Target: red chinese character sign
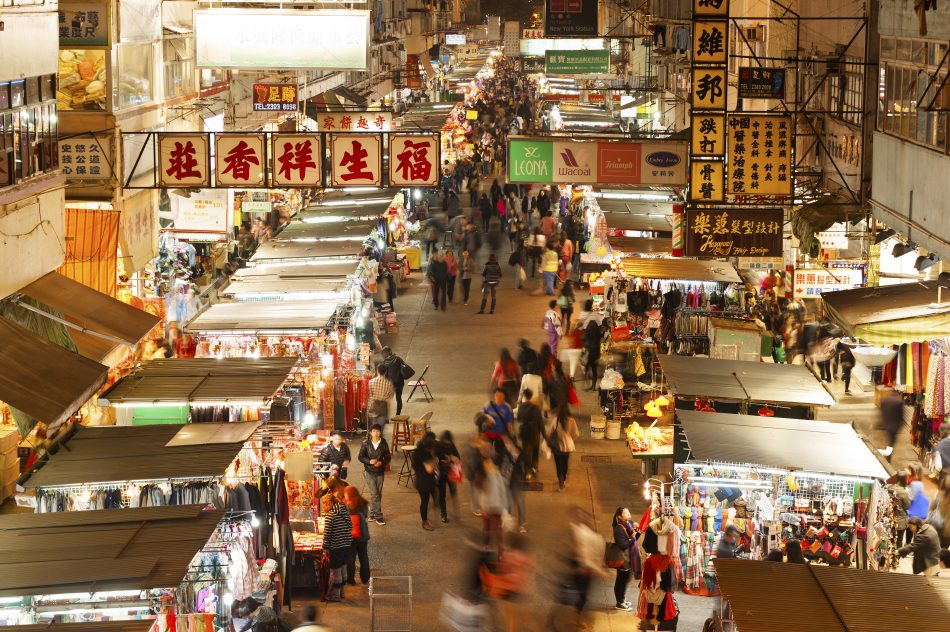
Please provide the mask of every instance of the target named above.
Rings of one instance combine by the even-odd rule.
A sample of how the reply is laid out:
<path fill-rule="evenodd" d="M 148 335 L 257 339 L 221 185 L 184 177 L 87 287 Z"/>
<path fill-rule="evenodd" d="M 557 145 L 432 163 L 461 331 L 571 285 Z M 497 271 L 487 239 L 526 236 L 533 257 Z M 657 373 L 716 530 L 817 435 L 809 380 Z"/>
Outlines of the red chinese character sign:
<path fill-rule="evenodd" d="M 291 187 L 306 186 L 322 186 L 322 146 L 319 135 L 307 134 L 272 134 L 272 186 L 287 186 Z"/>
<path fill-rule="evenodd" d="M 370 133 L 389 132 L 392 127 L 392 116 L 391 112 L 371 111 L 339 111 L 335 112 L 317 113 L 318 130 L 325 132 L 337 132 Z"/>
<path fill-rule="evenodd" d="M 390 136 L 389 155 L 389 185 L 394 186 L 434 186 L 438 185 L 440 158 L 440 140 L 438 135 L 400 135 L 394 134 Z"/>
<path fill-rule="evenodd" d="M 215 138 L 215 161 L 216 185 L 222 187 L 265 187 L 265 143 L 263 134 L 249 135 L 217 134 Z"/>
<path fill-rule="evenodd" d="M 159 138 L 159 157 L 158 178 L 160 187 L 174 187 L 191 186 L 206 187 L 210 186 L 209 150 L 209 140 L 207 134 L 162 134 Z"/>
<path fill-rule="evenodd" d="M 382 181 L 381 170 L 381 160 L 382 146 L 380 136 L 365 134 L 337 134 L 332 136 L 331 147 L 332 172 L 331 177 L 332 185 L 337 187 L 356 186 L 380 186 Z"/>

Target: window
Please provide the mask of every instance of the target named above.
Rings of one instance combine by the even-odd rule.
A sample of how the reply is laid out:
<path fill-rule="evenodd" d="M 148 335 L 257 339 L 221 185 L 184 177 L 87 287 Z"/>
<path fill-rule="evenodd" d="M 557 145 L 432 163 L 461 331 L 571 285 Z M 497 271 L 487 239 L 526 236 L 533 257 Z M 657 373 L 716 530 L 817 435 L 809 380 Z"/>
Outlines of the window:
<path fill-rule="evenodd" d="M 172 38 L 168 37 L 163 41 L 164 51 L 164 99 L 170 99 L 181 96 L 192 94 L 196 91 L 196 80 L 194 60 L 194 36 L 189 34 Z"/>
<path fill-rule="evenodd" d="M 16 108 L 9 108 L 0 114 L 0 187 L 8 186 L 37 175 L 56 170 L 58 166 L 56 100 L 50 99 Z M 21 86 L 24 99 L 40 99 L 44 83 L 53 81 L 51 76 L 31 77 L 15 82 Z M 8 88 L 9 84 L 0 84 L 0 93 Z"/>
<path fill-rule="evenodd" d="M 947 113 L 918 108 L 918 100 L 923 99 L 922 106 L 926 108 L 933 102 L 935 108 L 944 107 L 940 95 L 935 100 L 935 90 L 943 80 L 947 70 L 946 65 L 940 66 L 947 51 L 947 43 L 938 41 L 882 37 L 878 118 L 878 130 L 945 152 L 947 148 Z M 936 77 L 931 83 L 931 78 L 935 73 Z"/>
<path fill-rule="evenodd" d="M 155 96 L 153 90 L 153 70 L 154 44 L 120 44 L 117 48 L 117 62 L 118 70 L 113 91 L 114 109 L 119 110 L 153 102 Z"/>
<path fill-rule="evenodd" d="M 864 71 L 860 58 L 846 57 L 839 66 L 840 73 L 829 76 L 830 96 L 830 108 L 834 117 L 842 121 L 859 126 L 864 108 L 863 100 L 864 82 Z"/>

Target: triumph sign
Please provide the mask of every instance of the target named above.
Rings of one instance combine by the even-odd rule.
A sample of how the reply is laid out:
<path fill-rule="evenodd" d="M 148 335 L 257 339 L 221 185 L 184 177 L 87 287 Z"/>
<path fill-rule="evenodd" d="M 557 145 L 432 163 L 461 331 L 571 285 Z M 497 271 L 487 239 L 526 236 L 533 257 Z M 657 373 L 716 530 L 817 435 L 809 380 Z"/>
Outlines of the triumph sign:
<path fill-rule="evenodd" d="M 635 184 L 669 186 L 683 186 L 687 182 L 686 159 L 688 148 L 684 141 L 620 142 L 567 140 L 560 139 L 512 137 L 509 141 L 509 181 L 521 183 L 598 184 Z"/>

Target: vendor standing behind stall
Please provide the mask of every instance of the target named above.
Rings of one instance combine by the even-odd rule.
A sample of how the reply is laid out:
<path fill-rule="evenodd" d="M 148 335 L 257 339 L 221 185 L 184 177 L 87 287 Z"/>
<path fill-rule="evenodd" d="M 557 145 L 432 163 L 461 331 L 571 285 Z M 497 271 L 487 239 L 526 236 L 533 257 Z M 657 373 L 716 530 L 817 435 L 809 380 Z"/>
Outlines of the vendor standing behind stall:
<path fill-rule="evenodd" d="M 320 460 L 328 462 L 332 465 L 337 465 L 340 469 L 340 475 L 342 479 L 347 479 L 347 469 L 351 459 L 350 451 L 342 436 L 338 431 L 334 431 L 330 438 L 330 442 L 322 451 L 320 455 Z"/>

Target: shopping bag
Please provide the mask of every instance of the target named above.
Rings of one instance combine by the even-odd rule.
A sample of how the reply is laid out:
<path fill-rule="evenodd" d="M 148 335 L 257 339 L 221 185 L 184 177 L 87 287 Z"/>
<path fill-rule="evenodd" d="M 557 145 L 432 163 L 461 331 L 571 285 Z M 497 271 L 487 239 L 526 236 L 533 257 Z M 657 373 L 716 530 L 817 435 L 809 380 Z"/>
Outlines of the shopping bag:
<path fill-rule="evenodd" d="M 615 542 L 606 543 L 604 558 L 604 566 L 610 568 L 623 569 L 629 567 L 629 551 L 623 549 Z"/>

